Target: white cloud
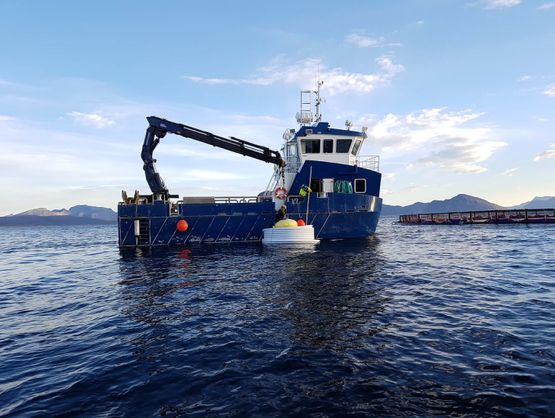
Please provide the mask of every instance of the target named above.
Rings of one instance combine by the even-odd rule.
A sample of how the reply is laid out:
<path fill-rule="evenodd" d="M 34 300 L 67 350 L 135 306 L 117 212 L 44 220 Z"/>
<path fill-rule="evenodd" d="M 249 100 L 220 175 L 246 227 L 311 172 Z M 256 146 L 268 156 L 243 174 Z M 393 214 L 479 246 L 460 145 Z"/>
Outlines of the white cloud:
<path fill-rule="evenodd" d="M 555 84 L 554 84 L 546 87 L 546 88 L 543 92 L 543 94 L 551 97 L 555 97 Z"/>
<path fill-rule="evenodd" d="M 356 45 L 361 48 L 383 47 L 390 46 L 403 46 L 399 43 L 386 43 L 384 37 L 382 36 L 376 38 L 358 34 L 356 33 L 351 33 L 345 38 L 345 42 Z"/>
<path fill-rule="evenodd" d="M 519 82 L 523 82 L 531 80 L 533 78 L 529 75 L 524 75 L 520 77 L 516 80 Z"/>
<path fill-rule="evenodd" d="M 541 5 L 536 9 L 540 10 L 547 10 L 555 7 L 555 2 L 551 2 L 549 3 L 545 3 Z"/>
<path fill-rule="evenodd" d="M 535 156 L 534 161 L 539 161 L 544 159 L 548 159 L 555 158 L 555 144 L 551 144 L 548 149 Z"/>
<path fill-rule="evenodd" d="M 362 48 L 376 47 L 382 45 L 384 41 L 384 37 L 374 38 L 353 33 L 347 36 L 345 40 L 348 43 L 350 43 Z"/>
<path fill-rule="evenodd" d="M 139 102 L 118 96 L 98 84 L 77 81 L 68 89 L 62 89 L 66 82 L 50 81 L 32 91 L 46 103 L 32 107 L 26 104 L 19 107 L 0 93 L 0 125 L 2 132 L 3 153 L 0 153 L 0 167 L 5 168 L 5 175 L 0 177 L 0 190 L 12 190 L 0 205 L 0 215 L 18 212 L 29 209 L 28 190 L 33 190 L 33 205 L 48 207 L 66 207 L 80 203 L 114 207 L 122 189 L 148 191 L 140 157 L 141 146 L 147 124 L 144 116 L 154 114 L 201 128 L 225 136 L 231 135 L 276 149 L 282 145 L 281 135 L 284 129 L 291 121 L 290 115 L 279 118 L 261 115 L 253 116 L 226 112 L 183 102 L 162 101 Z M 273 172 L 271 165 L 193 141 L 188 141 L 176 135 L 167 135 L 154 154 L 159 158 L 158 169 L 172 192 L 191 195 L 196 193 L 251 195 L 263 190 Z M 61 120 L 55 120 L 56 129 L 42 116 L 50 112 L 61 116 Z M 97 130 L 92 126 L 109 126 Z M 80 186 L 77 191 L 69 189 Z"/>
<path fill-rule="evenodd" d="M 502 176 L 508 176 L 510 177 L 514 175 L 517 170 L 518 172 L 519 168 L 511 168 L 506 170 L 499 174 Z"/>
<path fill-rule="evenodd" d="M 184 76 L 184 78 L 194 82 L 209 84 L 225 84 L 238 85 L 245 84 L 266 86 L 276 84 L 295 84 L 302 88 L 313 86 L 315 75 L 319 73 L 320 77 L 325 83 L 327 94 L 332 95 L 349 92 L 362 93 L 369 93 L 379 86 L 387 85 L 393 77 L 404 70 L 403 66 L 394 62 L 391 56 L 384 55 L 376 59 L 376 63 L 379 69 L 375 74 L 369 73 L 354 73 L 346 71 L 339 67 L 329 68 L 319 59 L 311 58 L 300 61 L 294 64 L 287 64 L 278 59 L 268 66 L 260 68 L 256 77 L 248 79 L 237 79 L 207 78 L 196 76 Z"/>
<path fill-rule="evenodd" d="M 522 0 L 485 0 L 485 7 L 488 9 L 493 9 L 508 8 L 516 6 L 520 4 Z"/>
<path fill-rule="evenodd" d="M 478 164 L 489 159 L 494 153 L 494 152 L 507 144 L 500 142 L 495 142 L 473 143 L 464 138 L 450 138 L 436 143 L 440 150 L 431 153 L 418 161 L 428 166 L 436 167 L 454 172 L 463 173 L 482 173 L 488 169 Z"/>
<path fill-rule="evenodd" d="M 74 111 L 67 114 L 70 116 L 77 122 L 82 124 L 86 126 L 92 126 L 98 128 L 105 128 L 114 125 L 116 122 L 104 116 L 99 113 L 85 113 Z"/>
<path fill-rule="evenodd" d="M 206 78 L 195 76 L 185 76 L 185 78 L 195 82 L 201 82 L 206 84 L 259 84 L 266 85 L 262 80 L 253 80 L 249 83 L 249 80 L 236 80 L 216 78 Z"/>
<path fill-rule="evenodd" d="M 498 150 L 506 145 L 504 142 L 495 141 L 490 138 L 492 133 L 490 127 L 477 125 L 467 125 L 482 116 L 482 114 L 469 111 L 455 112 L 448 112 L 440 108 L 426 109 L 403 116 L 398 116 L 391 113 L 387 115 L 381 120 L 371 126 L 369 137 L 381 145 L 384 152 L 391 155 L 410 154 L 421 165 L 431 166 L 454 172 L 465 173 L 479 173 L 488 170 L 480 164 L 487 160 Z"/>

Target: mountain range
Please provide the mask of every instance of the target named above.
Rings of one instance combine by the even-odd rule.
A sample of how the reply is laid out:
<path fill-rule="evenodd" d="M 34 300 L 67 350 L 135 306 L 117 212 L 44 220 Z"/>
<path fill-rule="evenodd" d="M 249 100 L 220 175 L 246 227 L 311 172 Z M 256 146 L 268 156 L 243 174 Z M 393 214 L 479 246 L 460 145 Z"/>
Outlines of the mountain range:
<path fill-rule="evenodd" d="M 555 196 L 545 196 L 543 197 L 536 197 L 532 200 L 528 202 L 523 203 L 523 204 L 512 207 L 512 209 L 538 209 L 551 208 L 555 208 Z"/>
<path fill-rule="evenodd" d="M 449 199 L 432 201 L 427 203 L 419 202 L 407 206 L 383 205 L 381 215 L 386 216 L 397 216 L 405 214 L 422 213 L 431 213 L 473 211 L 515 209 L 548 209 L 555 208 L 555 196 L 536 197 L 532 200 L 512 207 L 505 207 L 492 203 L 480 198 L 464 194 L 460 194 Z M 93 224 L 104 224 L 115 223 L 117 219 L 117 213 L 109 208 L 84 205 L 79 205 L 66 209 L 59 209 L 49 210 L 45 208 L 38 208 L 0 218 L 0 226 L 5 225 L 70 225 Z"/>
<path fill-rule="evenodd" d="M 78 205 L 67 209 L 57 209 L 51 210 L 44 208 L 38 208 L 29 210 L 16 214 L 3 217 L 0 217 L 0 225 L 71 225 L 94 224 L 104 224 L 115 223 L 117 219 L 117 213 L 111 209 L 102 207 L 83 205 Z"/>
<path fill-rule="evenodd" d="M 455 212 L 468 211 L 502 210 L 507 209 L 538 209 L 555 208 L 555 196 L 536 197 L 532 200 L 512 207 L 504 207 L 490 202 L 480 198 L 464 194 L 460 194 L 449 199 L 443 200 L 436 200 L 426 203 L 419 202 L 405 206 L 401 206 L 383 205 L 381 214 L 384 216 L 397 216 L 406 214 L 429 213 Z"/>

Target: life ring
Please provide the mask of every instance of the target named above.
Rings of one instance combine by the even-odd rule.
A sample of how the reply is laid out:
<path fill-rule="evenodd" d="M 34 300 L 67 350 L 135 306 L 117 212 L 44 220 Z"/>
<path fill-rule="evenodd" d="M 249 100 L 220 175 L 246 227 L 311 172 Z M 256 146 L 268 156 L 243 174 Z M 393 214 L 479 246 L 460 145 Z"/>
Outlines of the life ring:
<path fill-rule="evenodd" d="M 280 200 L 284 200 L 287 195 L 287 190 L 283 187 L 277 187 L 275 190 L 275 194 L 276 198 Z"/>

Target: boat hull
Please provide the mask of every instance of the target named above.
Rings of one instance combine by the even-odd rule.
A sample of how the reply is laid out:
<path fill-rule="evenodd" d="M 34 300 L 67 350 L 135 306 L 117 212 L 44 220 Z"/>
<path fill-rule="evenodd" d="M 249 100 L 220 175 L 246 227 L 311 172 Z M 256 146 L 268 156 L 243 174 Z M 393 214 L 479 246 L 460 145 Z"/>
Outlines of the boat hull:
<path fill-rule="evenodd" d="M 164 246 L 200 243 L 259 242 L 263 239 L 263 229 L 272 227 L 275 222 L 275 204 L 269 201 L 247 203 L 199 204 L 178 203 L 172 214 L 171 203 L 158 201 L 148 204 L 120 204 L 118 208 L 119 247 Z M 289 219 L 301 218 L 314 227 L 316 239 L 339 239 L 368 237 L 375 233 L 381 209 L 381 199 L 375 196 L 334 193 L 330 193 L 325 197 L 292 200 L 287 205 Z M 177 231 L 177 222 L 184 218 L 188 225 L 187 231 Z"/>

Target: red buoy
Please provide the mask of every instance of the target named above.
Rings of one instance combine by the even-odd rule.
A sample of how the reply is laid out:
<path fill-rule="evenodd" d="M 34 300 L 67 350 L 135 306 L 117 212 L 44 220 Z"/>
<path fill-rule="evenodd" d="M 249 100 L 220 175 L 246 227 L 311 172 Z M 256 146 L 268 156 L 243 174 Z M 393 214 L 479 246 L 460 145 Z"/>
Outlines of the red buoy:
<path fill-rule="evenodd" d="M 303 219 L 298 219 L 297 221 L 297 225 L 300 226 L 304 226 L 306 225 Z"/>
<path fill-rule="evenodd" d="M 182 219 L 177 222 L 176 228 L 178 232 L 183 232 L 187 231 L 188 227 L 188 224 L 186 220 Z"/>

